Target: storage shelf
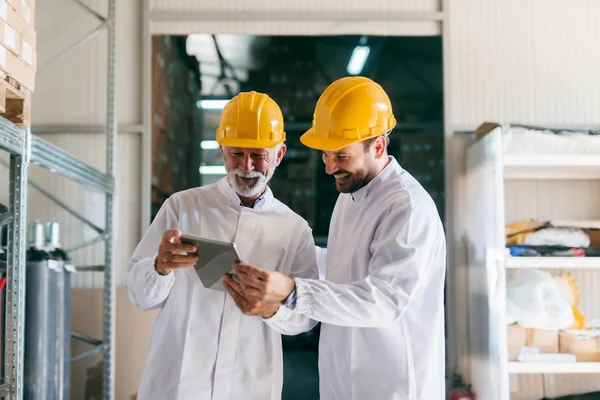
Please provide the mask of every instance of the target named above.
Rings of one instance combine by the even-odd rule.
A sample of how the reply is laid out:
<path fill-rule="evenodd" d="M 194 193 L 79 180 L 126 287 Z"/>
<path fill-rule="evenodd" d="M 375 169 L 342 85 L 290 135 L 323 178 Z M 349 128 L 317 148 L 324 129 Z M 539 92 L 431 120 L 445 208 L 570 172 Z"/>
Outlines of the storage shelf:
<path fill-rule="evenodd" d="M 0 384 L 0 396 L 2 396 L 2 398 L 10 394 L 10 384 L 6 383 L 2 383 L 4 384 Z"/>
<path fill-rule="evenodd" d="M 503 154 L 504 179 L 600 179 L 600 155 L 582 154 L 584 155 L 556 155 L 534 154 L 530 155 L 526 154 Z"/>
<path fill-rule="evenodd" d="M 600 257 L 509 257 L 506 258 L 506 268 L 510 269 L 527 268 L 555 269 L 556 268 L 579 269 L 600 269 Z"/>
<path fill-rule="evenodd" d="M 0 268 L 6 275 L 6 284 L 3 291 L 6 296 L 5 306 L 0 315 L 5 322 L 7 335 L 5 343 L 4 368 L 0 375 L 0 399 L 21 400 L 32 382 L 24 382 L 25 336 L 26 282 L 25 278 L 28 208 L 28 182 L 75 218 L 89 225 L 100 233 L 100 239 L 105 241 L 104 250 L 104 264 L 102 326 L 102 344 L 94 349 L 78 355 L 78 359 L 100 353 L 103 359 L 102 372 L 102 399 L 109 400 L 115 398 L 115 297 L 116 283 L 114 279 L 115 265 L 116 200 L 114 195 L 116 170 L 115 155 L 117 148 L 118 128 L 115 102 L 116 86 L 115 74 L 116 64 L 116 0 L 107 0 L 107 16 L 100 14 L 85 5 L 85 10 L 101 21 L 101 26 L 107 29 L 106 102 L 106 135 L 106 173 L 102 172 L 58 147 L 32 134 L 31 129 L 20 126 L 0 116 L 0 151 L 9 152 L 10 161 L 0 160 L 0 164 L 8 168 L 8 212 L 0 213 L 0 226 L 7 226 L 8 236 L 8 260 L 0 261 Z M 105 222 L 103 230 L 98 228 L 72 208 L 60 201 L 28 179 L 29 166 L 34 164 L 84 185 L 106 193 L 105 206 L 96 211 L 103 213 Z M 87 39 L 88 35 L 82 40 L 78 40 L 52 59 L 49 63 L 66 54 Z M 63 133 L 73 133 L 82 132 L 72 126 Z M 88 241 L 83 245 L 90 245 L 96 241 Z M 151 38 L 148 30 L 146 37 Z"/>
<path fill-rule="evenodd" d="M 31 162 L 53 171 L 75 181 L 90 187 L 93 187 L 107 193 L 113 193 L 114 187 L 114 182 L 113 178 L 88 165 L 65 151 L 57 147 L 41 138 L 32 135 Z"/>
<path fill-rule="evenodd" d="M 9 152 L 13 154 L 21 155 L 24 149 L 24 142 L 26 135 L 25 130 L 2 117 L 0 117 L 0 149 Z"/>
<path fill-rule="evenodd" d="M 510 361 L 508 367 L 509 373 L 518 374 L 530 374 L 549 373 L 572 374 L 587 373 L 600 374 L 600 362 L 588 362 L 566 363 L 523 363 L 514 361 Z"/>

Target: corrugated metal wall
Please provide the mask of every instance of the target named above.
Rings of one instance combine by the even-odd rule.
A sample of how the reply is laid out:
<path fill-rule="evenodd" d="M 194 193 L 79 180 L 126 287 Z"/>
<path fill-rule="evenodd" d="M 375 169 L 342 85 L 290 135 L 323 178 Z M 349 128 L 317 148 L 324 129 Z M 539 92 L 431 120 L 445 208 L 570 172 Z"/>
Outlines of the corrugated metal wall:
<path fill-rule="evenodd" d="M 36 6 L 36 29 L 38 33 L 38 72 L 32 111 L 33 126 L 44 124 L 102 124 L 106 122 L 107 34 L 105 29 L 45 69 L 43 65 L 101 23 L 72 1 L 40 1 Z M 118 286 L 125 286 L 126 263 L 139 239 L 139 214 L 141 151 L 141 135 L 134 133 L 121 133 L 117 147 L 117 196 L 116 281 Z M 141 117 L 141 0 L 117 2 L 117 115 L 120 124 L 140 124 Z M 72 207 L 100 226 L 104 226 L 103 194 L 91 192 L 66 179 L 34 166 L 29 177 L 38 183 Z M 70 247 L 95 236 L 93 232 L 33 189 L 29 189 L 29 219 L 57 217 L 63 228 L 63 247 Z M 82 160 L 103 171 L 106 163 L 104 134 L 67 133 L 41 135 L 47 140 L 62 147 Z M 98 265 L 103 263 L 103 243 L 74 253 L 74 261 L 79 265 Z M 103 278 L 101 273 L 80 273 L 73 279 L 74 288 L 102 288 Z M 106 16 L 107 2 L 103 0 L 86 2 L 94 9 Z"/>
<path fill-rule="evenodd" d="M 156 22 L 152 24 L 153 32 L 157 34 L 166 34 L 181 35 L 191 33 L 211 33 L 216 34 L 220 33 L 239 34 L 262 35 L 346 35 L 359 34 L 405 36 L 426 36 L 439 35 L 441 31 L 440 23 L 407 21 L 400 24 L 388 21 L 362 21 L 358 22 L 336 21 L 329 21 L 211 21 L 195 22 L 191 21 L 171 22 Z"/>
<path fill-rule="evenodd" d="M 33 99 L 34 109 L 34 124 L 56 123 L 61 124 L 70 123 L 85 124 L 104 123 L 106 112 L 107 35 L 105 29 L 44 70 L 43 65 L 59 53 L 97 27 L 100 23 L 73 1 L 55 0 L 53 1 L 40 1 L 36 6 L 36 29 L 38 33 L 38 71 L 35 91 Z M 141 123 L 141 0 L 126 1 L 117 1 L 117 98 L 119 123 Z M 85 2 L 106 16 L 107 1 L 102 0 Z"/>
<path fill-rule="evenodd" d="M 187 0 L 149 0 L 150 10 L 187 11 L 231 11 L 235 12 L 244 11 L 296 11 L 296 10 L 317 12 L 336 11 L 346 12 L 351 11 L 361 12 L 366 11 L 370 12 L 377 11 L 437 11 L 439 7 L 439 0 L 374 0 L 370 1 L 358 0 L 338 0 L 334 1 L 308 0 L 302 2 L 274 0 L 259 0 L 247 1 L 233 0 L 209 1 Z"/>
<path fill-rule="evenodd" d="M 151 26 L 152 32 L 161 34 L 224 33 L 268 35 L 333 35 L 340 34 L 409 35 L 439 35 L 441 31 L 441 24 L 429 21 L 405 21 L 399 24 L 393 18 L 394 13 L 409 12 L 436 12 L 440 10 L 440 2 L 436 0 L 398 0 L 394 1 L 384 0 L 365 1 L 355 0 L 345 0 L 327 1 L 313 0 L 300 2 L 269 0 L 251 1 L 228 0 L 219 2 L 186 0 L 150 0 L 151 14 L 155 20 Z"/>
<path fill-rule="evenodd" d="M 472 126 L 487 120 L 542 124 L 587 124 L 600 122 L 600 78 L 597 71 L 600 64 L 600 25 L 597 20 L 600 13 L 600 2 L 593 0 L 570 2 L 562 0 L 460 0 L 449 2 L 449 76 L 451 111 L 449 120 L 452 124 Z"/>

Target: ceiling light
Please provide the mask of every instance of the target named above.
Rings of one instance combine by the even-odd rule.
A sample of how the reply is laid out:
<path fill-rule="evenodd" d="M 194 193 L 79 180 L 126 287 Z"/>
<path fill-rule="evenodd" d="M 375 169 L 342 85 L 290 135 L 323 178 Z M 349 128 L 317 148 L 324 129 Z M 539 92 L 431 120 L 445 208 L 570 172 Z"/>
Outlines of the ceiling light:
<path fill-rule="evenodd" d="M 229 100 L 201 100 L 197 102 L 197 107 L 200 108 L 207 110 L 222 110 L 225 106 Z"/>
<path fill-rule="evenodd" d="M 356 46 L 353 51 L 347 67 L 348 74 L 353 75 L 357 75 L 361 73 L 368 57 L 370 52 L 370 46 Z"/>
<path fill-rule="evenodd" d="M 226 175 L 227 173 L 225 167 L 226 166 L 220 166 L 216 165 L 218 166 L 200 166 L 199 169 L 200 174 L 207 175 Z"/>
<path fill-rule="evenodd" d="M 200 142 L 201 149 L 206 150 L 208 150 L 219 149 L 219 145 L 217 141 L 215 140 L 204 140 Z"/>

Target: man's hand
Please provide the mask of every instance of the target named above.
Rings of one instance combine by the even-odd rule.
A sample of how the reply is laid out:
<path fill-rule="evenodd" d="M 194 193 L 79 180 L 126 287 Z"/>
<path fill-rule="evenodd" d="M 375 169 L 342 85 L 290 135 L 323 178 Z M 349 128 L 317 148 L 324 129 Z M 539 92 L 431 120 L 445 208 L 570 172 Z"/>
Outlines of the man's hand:
<path fill-rule="evenodd" d="M 196 252 L 196 246 L 181 243 L 180 238 L 182 234 L 178 229 L 171 229 L 166 231 L 159 246 L 158 253 L 155 266 L 155 270 L 162 275 L 168 275 L 172 270 L 192 266 L 197 262 L 198 258 L 195 254 L 187 254 Z"/>
<path fill-rule="evenodd" d="M 239 281 L 244 297 L 256 299 L 263 303 L 278 306 L 291 294 L 295 287 L 295 281 L 287 276 L 278 272 L 266 270 L 246 264 L 234 264 L 233 268 Z"/>
<path fill-rule="evenodd" d="M 236 275 L 230 275 L 226 274 L 224 276 L 222 284 L 234 300 L 239 309 L 246 315 L 258 315 L 264 318 L 271 318 L 277 311 L 280 305 L 265 303 L 254 297 L 247 297 L 244 293 Z"/>

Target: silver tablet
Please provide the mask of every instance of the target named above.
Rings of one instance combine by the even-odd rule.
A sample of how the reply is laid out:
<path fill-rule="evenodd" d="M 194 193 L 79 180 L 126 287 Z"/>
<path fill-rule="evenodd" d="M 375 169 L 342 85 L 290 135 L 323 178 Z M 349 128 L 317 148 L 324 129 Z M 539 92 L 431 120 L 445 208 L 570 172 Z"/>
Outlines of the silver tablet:
<path fill-rule="evenodd" d="M 225 290 L 220 283 L 223 275 L 232 271 L 232 264 L 241 262 L 241 260 L 236 249 L 235 243 L 224 242 L 191 235 L 182 235 L 180 239 L 182 243 L 196 246 L 198 258 L 195 269 L 203 285 L 207 288 L 223 291 Z"/>

